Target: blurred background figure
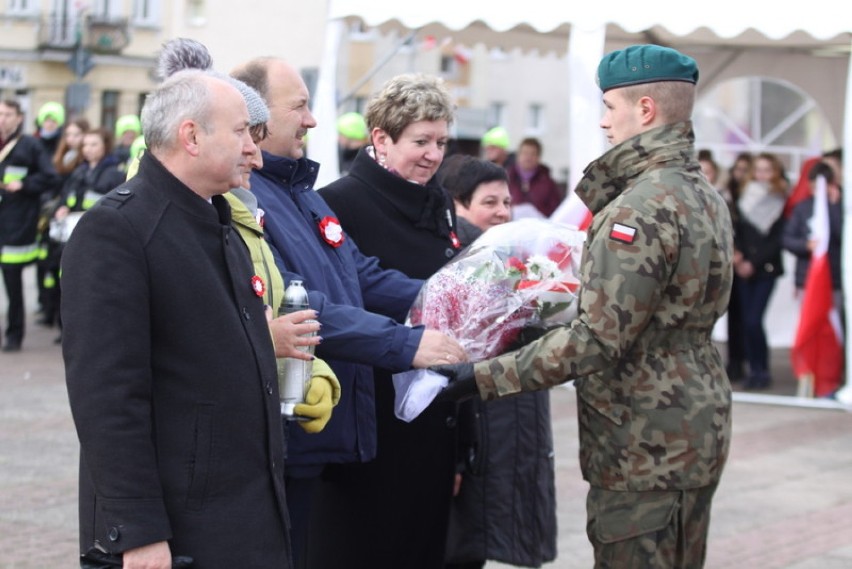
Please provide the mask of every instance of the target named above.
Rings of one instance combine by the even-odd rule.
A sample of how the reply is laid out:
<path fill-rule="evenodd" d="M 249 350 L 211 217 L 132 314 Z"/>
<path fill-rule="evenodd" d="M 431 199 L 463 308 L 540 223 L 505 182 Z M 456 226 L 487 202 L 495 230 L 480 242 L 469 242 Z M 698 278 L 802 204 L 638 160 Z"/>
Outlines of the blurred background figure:
<path fill-rule="evenodd" d="M 795 281 L 797 292 L 801 292 L 804 288 L 815 243 L 812 237 L 810 222 L 814 212 L 814 193 L 817 178 L 821 176 L 826 180 L 829 215 L 829 233 L 828 258 L 831 272 L 834 306 L 843 314 L 841 251 L 843 218 L 841 189 L 837 182 L 834 170 L 827 162 L 818 160 L 802 175 L 809 186 L 809 195 L 797 203 L 785 225 L 783 235 L 783 247 L 796 256 Z"/>
<path fill-rule="evenodd" d="M 82 146 L 83 136 L 90 128 L 90 123 L 85 117 L 77 117 L 68 122 L 64 129 L 63 136 L 53 155 L 53 164 L 58 174 L 62 177 L 63 183 L 77 166 L 83 162 L 83 158 L 81 150 Z"/>
<path fill-rule="evenodd" d="M 524 217 L 549 217 L 562 201 L 563 193 L 551 176 L 549 167 L 541 163 L 542 146 L 537 138 L 526 138 L 519 144 L 515 163 L 507 169 L 509 176 L 509 186 L 516 219 Z"/>
<path fill-rule="evenodd" d="M 822 156 L 823 161 L 829 165 L 833 169 L 836 184 L 842 189 L 844 185 L 842 162 L 842 148 L 838 148 L 825 152 Z"/>
<path fill-rule="evenodd" d="M 126 169 L 130 159 L 130 147 L 136 138 L 142 134 L 142 129 L 140 120 L 137 115 L 128 114 L 118 118 L 115 125 L 114 153 L 122 169 Z"/>
<path fill-rule="evenodd" d="M 124 182 L 125 175 L 112 151 L 112 133 L 104 127 L 90 130 L 83 134 L 80 150 L 81 162 L 65 180 L 62 186 L 57 206 L 53 214 L 54 221 L 62 223 L 71 212 L 83 212 L 89 209 L 105 194 Z M 46 325 L 61 324 L 59 317 L 61 306 L 61 281 L 59 274 L 62 252 L 69 233 L 52 236 L 49 242 L 48 250 L 49 254 L 45 260 L 46 272 L 45 280 L 50 286 L 49 301 L 46 305 L 44 316 Z M 55 340 L 56 344 L 61 342 L 61 334 Z"/>
<path fill-rule="evenodd" d="M 781 243 L 784 224 L 783 212 L 787 198 L 788 185 L 783 166 L 776 155 L 769 153 L 761 153 L 754 160 L 753 169 L 737 202 L 738 216 L 735 226 L 734 272 L 739 278 L 740 321 L 744 338 L 749 371 L 746 389 L 766 389 L 772 384 L 768 362 L 768 346 L 763 321 L 768 303 L 778 278 L 783 274 Z"/>
<path fill-rule="evenodd" d="M 734 382 L 741 381 L 745 376 L 745 341 L 742 325 L 742 316 L 740 306 L 739 278 L 735 270 L 727 315 L 727 339 L 726 370 L 730 380 Z M 752 168 L 753 158 L 750 153 L 745 152 L 738 155 L 727 173 L 727 179 L 721 187 L 722 194 L 729 208 L 733 225 L 736 229 L 739 213 L 736 206 L 737 201 L 743 190 Z"/>
<path fill-rule="evenodd" d="M 35 137 L 41 141 L 45 148 L 51 156 L 54 154 L 62 138 L 63 126 L 65 122 L 65 110 L 62 104 L 53 101 L 45 103 L 39 110 L 36 119 L 36 128 Z"/>
<path fill-rule="evenodd" d="M 63 185 L 61 195 L 61 203 L 56 212 L 55 217 L 60 220 L 72 212 L 88 211 L 104 195 L 125 181 L 125 174 L 120 168 L 119 160 L 113 151 L 113 143 L 112 134 L 106 128 L 96 128 L 84 133 L 81 152 L 84 160 L 74 171 Z"/>
<path fill-rule="evenodd" d="M 510 142 L 508 132 L 504 127 L 496 126 L 487 131 L 483 136 L 481 140 L 481 145 L 484 159 L 500 166 L 507 169 L 514 162 L 514 157 L 509 151 Z"/>
<path fill-rule="evenodd" d="M 66 115 L 63 105 L 54 101 L 49 101 L 40 107 L 36 116 L 34 137 L 39 140 L 47 152 L 49 156 L 54 156 L 62 142 Z M 41 214 L 51 207 L 60 189 L 59 183 L 40 194 L 41 208 L 39 218 L 37 240 L 38 238 L 39 255 L 36 267 L 36 277 L 38 308 L 38 323 L 43 323 L 45 319 L 46 304 L 48 300 L 49 292 L 45 284 L 46 278 L 42 262 L 48 254 L 44 234 L 48 219 Z"/>
<path fill-rule="evenodd" d="M 719 169 L 711 151 L 706 149 L 703 149 L 698 152 L 697 157 L 703 173 L 707 179 L 714 188 L 719 189 Z"/>
<path fill-rule="evenodd" d="M 555 477 L 549 391 L 540 391 L 486 403 L 478 399 L 465 403 L 473 408 L 471 413 L 461 413 L 459 417 L 472 419 L 473 426 L 460 425 L 460 436 L 471 436 L 462 446 L 473 449 L 460 464 L 447 539 L 446 569 L 480 569 L 488 559 L 525 567 L 538 567 L 556 557 L 556 520 Z M 506 170 L 493 163 L 466 155 L 455 155 L 446 159 L 438 175 L 438 182 L 453 196 L 458 223 L 458 236 L 464 247 L 489 228 L 511 221 L 511 201 Z"/>
<path fill-rule="evenodd" d="M 42 205 L 38 224 L 40 253 L 37 274 L 37 281 L 39 288 L 39 302 L 41 315 L 36 322 L 41 325 L 51 327 L 58 323 L 59 313 L 59 291 L 58 284 L 60 249 L 61 245 L 49 237 L 50 223 L 61 201 L 61 191 L 64 184 L 76 168 L 85 161 L 82 152 L 83 135 L 90 129 L 89 121 L 81 116 L 69 121 L 64 127 L 62 137 L 53 156 L 52 163 L 60 179 L 54 191 L 42 193 Z"/>
<path fill-rule="evenodd" d="M 340 116 L 337 121 L 339 166 L 341 175 L 346 175 L 349 171 L 354 160 L 359 150 L 369 144 L 369 138 L 366 121 L 360 113 L 354 112 L 349 112 Z"/>
<path fill-rule="evenodd" d="M 25 267 L 37 261 L 40 253 L 38 245 L 38 220 L 42 204 L 41 193 L 53 192 L 58 182 L 58 177 L 51 162 L 51 156 L 41 142 L 34 137 L 23 134 L 24 116 L 20 102 L 11 100 L 0 100 L 0 267 L 8 300 L 7 319 L 2 348 L 3 352 L 20 352 L 25 332 L 25 312 L 23 271 Z"/>

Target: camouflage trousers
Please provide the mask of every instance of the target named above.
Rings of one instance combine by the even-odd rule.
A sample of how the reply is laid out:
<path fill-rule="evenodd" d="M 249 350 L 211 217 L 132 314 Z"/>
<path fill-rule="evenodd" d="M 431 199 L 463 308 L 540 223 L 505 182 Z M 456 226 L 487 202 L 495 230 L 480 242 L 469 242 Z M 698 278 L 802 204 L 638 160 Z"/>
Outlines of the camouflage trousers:
<path fill-rule="evenodd" d="M 699 569 L 704 566 L 711 502 L 717 485 L 689 490 L 635 492 L 620 492 L 591 487 L 587 499 L 587 535 L 594 548 L 596 569 Z"/>

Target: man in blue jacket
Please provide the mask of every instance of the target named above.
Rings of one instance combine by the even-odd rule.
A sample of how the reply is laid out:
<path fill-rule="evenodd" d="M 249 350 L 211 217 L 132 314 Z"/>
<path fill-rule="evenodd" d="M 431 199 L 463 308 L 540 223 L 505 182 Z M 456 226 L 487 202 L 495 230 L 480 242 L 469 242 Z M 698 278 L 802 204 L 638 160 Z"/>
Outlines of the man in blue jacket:
<path fill-rule="evenodd" d="M 276 58 L 258 58 L 241 65 L 231 74 L 256 89 L 264 97 L 270 110 L 269 137 L 259 145 L 263 155 L 263 169 L 251 172 L 251 188 L 265 214 L 265 231 L 276 254 L 276 262 L 287 280 L 302 279 L 309 293 L 311 307 L 318 312 L 323 341 L 316 352 L 328 362 L 342 383 L 342 397 L 329 424 L 320 434 L 306 435 L 298 429 L 289 429 L 287 468 L 287 495 L 292 524 L 293 550 L 297 563 L 306 530 L 312 489 L 325 464 L 372 460 L 377 455 L 372 365 L 396 371 L 465 359 L 464 352 L 455 341 L 435 331 L 401 324 L 423 282 L 394 271 L 381 269 L 377 259 L 361 254 L 354 242 L 343 233 L 333 211 L 313 189 L 320 165 L 304 157 L 304 135 L 317 124 L 309 108 L 309 92 L 296 68 Z"/>

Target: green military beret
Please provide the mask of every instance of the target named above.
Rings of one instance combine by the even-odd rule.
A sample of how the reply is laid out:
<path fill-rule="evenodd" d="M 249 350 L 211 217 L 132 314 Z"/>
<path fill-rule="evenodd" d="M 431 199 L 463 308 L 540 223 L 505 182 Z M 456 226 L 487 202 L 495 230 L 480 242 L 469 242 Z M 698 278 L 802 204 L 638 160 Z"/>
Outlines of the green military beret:
<path fill-rule="evenodd" d="M 603 92 L 616 88 L 647 83 L 665 81 L 680 81 L 696 84 L 699 73 L 695 60 L 671 48 L 648 44 L 630 46 L 624 49 L 611 52 L 603 57 L 598 67 L 597 82 Z"/>

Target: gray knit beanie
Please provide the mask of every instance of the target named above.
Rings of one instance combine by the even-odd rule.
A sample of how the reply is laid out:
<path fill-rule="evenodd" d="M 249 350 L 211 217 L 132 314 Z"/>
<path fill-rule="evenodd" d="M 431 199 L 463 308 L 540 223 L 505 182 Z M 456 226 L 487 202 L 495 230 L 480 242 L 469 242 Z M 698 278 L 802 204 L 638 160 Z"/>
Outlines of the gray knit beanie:
<path fill-rule="evenodd" d="M 270 117 L 268 108 L 263 99 L 256 90 L 242 81 L 228 76 L 232 84 L 239 90 L 243 97 L 247 106 L 249 115 L 249 125 L 254 126 L 267 122 Z"/>

